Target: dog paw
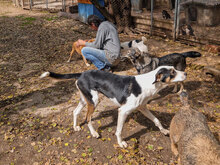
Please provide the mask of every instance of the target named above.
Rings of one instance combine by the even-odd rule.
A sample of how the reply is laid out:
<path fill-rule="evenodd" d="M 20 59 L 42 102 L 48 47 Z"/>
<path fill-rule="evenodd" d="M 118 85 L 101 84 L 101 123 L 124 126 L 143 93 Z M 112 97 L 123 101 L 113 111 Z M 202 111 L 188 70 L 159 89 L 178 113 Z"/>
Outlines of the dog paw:
<path fill-rule="evenodd" d="M 76 126 L 75 128 L 74 126 L 74 131 L 80 131 L 81 130 L 80 126 Z"/>
<path fill-rule="evenodd" d="M 99 138 L 100 137 L 98 133 L 95 131 L 90 133 L 92 134 L 92 136 L 96 138 Z"/>
<path fill-rule="evenodd" d="M 121 141 L 123 142 L 119 143 L 119 146 L 122 148 L 127 148 L 128 145 L 127 144 L 125 141 Z"/>
<path fill-rule="evenodd" d="M 179 95 L 184 91 L 182 90 L 180 90 L 176 93 Z"/>
<path fill-rule="evenodd" d="M 164 135 L 168 135 L 169 134 L 169 130 L 165 129 L 161 129 L 161 131 Z"/>
<path fill-rule="evenodd" d="M 86 66 L 90 66 L 90 64 L 88 63 L 86 63 Z"/>
<path fill-rule="evenodd" d="M 172 91 L 172 93 L 177 93 L 178 92 L 177 88 L 174 88 Z"/>

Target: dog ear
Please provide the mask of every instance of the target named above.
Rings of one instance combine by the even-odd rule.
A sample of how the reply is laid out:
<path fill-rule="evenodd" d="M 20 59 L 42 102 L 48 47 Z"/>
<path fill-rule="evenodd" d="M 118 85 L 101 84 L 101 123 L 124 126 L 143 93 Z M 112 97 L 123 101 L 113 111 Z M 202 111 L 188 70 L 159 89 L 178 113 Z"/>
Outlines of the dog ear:
<path fill-rule="evenodd" d="M 144 43 L 143 39 L 142 41 L 141 41 L 137 44 L 142 45 L 144 44 Z"/>
<path fill-rule="evenodd" d="M 170 70 L 166 69 L 167 68 L 163 68 L 161 69 L 156 73 L 155 78 L 155 82 L 154 80 L 153 84 L 157 82 L 169 82 L 170 80 Z"/>
<path fill-rule="evenodd" d="M 142 41 L 145 42 L 147 41 L 147 38 L 143 36 L 142 37 Z"/>
<path fill-rule="evenodd" d="M 151 84 L 155 84 L 156 82 L 160 82 L 163 78 L 164 74 L 159 72 L 155 75 L 155 81 Z"/>

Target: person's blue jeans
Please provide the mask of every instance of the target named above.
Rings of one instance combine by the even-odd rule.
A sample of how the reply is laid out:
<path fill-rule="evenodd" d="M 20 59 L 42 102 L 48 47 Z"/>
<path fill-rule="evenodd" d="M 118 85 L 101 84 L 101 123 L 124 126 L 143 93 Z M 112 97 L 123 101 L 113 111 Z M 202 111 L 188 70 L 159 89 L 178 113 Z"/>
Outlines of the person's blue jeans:
<path fill-rule="evenodd" d="M 88 60 L 92 62 L 98 69 L 99 70 L 103 69 L 106 65 L 111 66 L 111 65 L 105 55 L 105 51 L 103 50 L 98 49 L 90 47 L 84 47 L 81 51 L 84 57 Z"/>

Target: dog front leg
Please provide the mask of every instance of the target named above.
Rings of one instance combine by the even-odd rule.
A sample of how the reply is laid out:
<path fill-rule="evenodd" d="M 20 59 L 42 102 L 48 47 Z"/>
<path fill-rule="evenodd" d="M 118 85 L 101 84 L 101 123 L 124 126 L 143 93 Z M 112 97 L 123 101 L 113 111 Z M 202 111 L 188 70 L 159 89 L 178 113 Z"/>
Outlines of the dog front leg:
<path fill-rule="evenodd" d="M 159 128 L 162 133 L 166 135 L 169 134 L 169 130 L 163 128 L 162 124 L 160 122 L 150 111 L 146 109 L 146 105 L 145 105 L 141 107 L 139 107 L 139 111 L 142 113 L 148 118 L 152 121 L 153 121 L 155 125 Z"/>
<path fill-rule="evenodd" d="M 125 108 L 121 107 L 122 108 L 119 108 L 118 116 L 117 127 L 115 135 L 116 135 L 118 143 L 121 148 L 127 148 L 128 145 L 127 144 L 125 141 L 122 141 L 121 134 L 123 127 L 123 126 L 128 115 L 131 113 L 132 109 L 129 109 L 129 110 Z"/>
<path fill-rule="evenodd" d="M 172 92 L 175 93 L 177 92 L 178 88 L 178 82 L 174 84 L 174 88 Z"/>
<path fill-rule="evenodd" d="M 86 66 L 90 66 L 90 65 L 87 60 L 84 56 L 85 55 L 81 54 L 84 62 L 86 65 Z"/>
<path fill-rule="evenodd" d="M 181 94 L 182 90 L 183 92 L 184 87 L 183 82 L 180 82 L 180 89 L 178 93 L 179 94 Z"/>

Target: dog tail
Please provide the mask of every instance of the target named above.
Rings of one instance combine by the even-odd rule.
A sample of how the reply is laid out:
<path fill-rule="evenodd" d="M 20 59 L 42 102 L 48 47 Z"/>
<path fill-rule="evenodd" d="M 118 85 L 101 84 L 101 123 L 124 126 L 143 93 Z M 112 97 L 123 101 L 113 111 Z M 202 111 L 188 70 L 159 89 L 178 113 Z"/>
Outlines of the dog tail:
<path fill-rule="evenodd" d="M 196 51 L 191 51 L 187 52 L 181 53 L 185 58 L 190 57 L 190 58 L 194 58 L 201 57 L 201 53 L 200 53 Z"/>
<path fill-rule="evenodd" d="M 81 75 L 81 73 L 66 74 L 60 74 L 52 72 L 43 72 L 45 73 L 41 74 L 40 78 L 49 77 L 55 78 L 58 79 L 78 79 Z"/>

